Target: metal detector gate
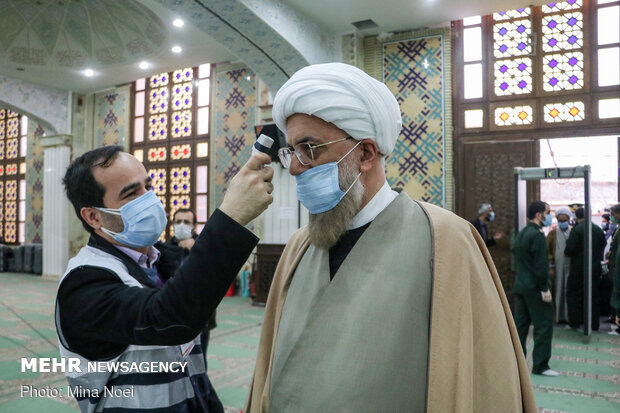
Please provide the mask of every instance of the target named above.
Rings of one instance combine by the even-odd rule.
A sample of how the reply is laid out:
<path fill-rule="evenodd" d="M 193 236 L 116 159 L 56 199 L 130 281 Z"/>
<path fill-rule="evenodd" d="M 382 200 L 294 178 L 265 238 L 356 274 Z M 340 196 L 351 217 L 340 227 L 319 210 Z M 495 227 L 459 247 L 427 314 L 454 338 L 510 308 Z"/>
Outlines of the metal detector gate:
<path fill-rule="evenodd" d="M 592 222 L 590 200 L 590 190 L 591 168 L 589 164 L 584 166 L 553 168 L 514 168 L 515 186 L 515 227 L 517 232 L 526 226 L 527 222 L 526 211 L 527 207 L 526 190 L 526 181 L 531 181 L 549 179 L 584 179 L 584 203 L 585 221 L 586 229 L 584 235 L 584 341 L 589 342 L 591 334 L 592 296 L 592 281 L 591 277 L 592 271 L 592 235 L 591 228 Z"/>

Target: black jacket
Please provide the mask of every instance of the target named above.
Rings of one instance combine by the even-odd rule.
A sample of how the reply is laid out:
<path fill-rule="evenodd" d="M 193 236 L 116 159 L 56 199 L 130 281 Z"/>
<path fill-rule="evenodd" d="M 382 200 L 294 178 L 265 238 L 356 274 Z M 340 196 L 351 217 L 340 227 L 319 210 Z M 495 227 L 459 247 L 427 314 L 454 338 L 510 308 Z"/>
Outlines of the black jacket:
<path fill-rule="evenodd" d="M 469 222 L 474 226 L 481 236 L 485 243 L 487 247 L 493 246 L 496 245 L 496 241 L 493 237 L 489 238 L 488 229 L 485 223 L 480 220 L 480 218 L 476 218 L 473 220 Z"/>
<path fill-rule="evenodd" d="M 160 274 L 167 280 L 162 288 L 158 288 L 133 260 L 102 238 L 94 234 L 90 238 L 89 245 L 109 253 L 121 259 L 131 275 L 146 288 L 128 287 L 120 278 L 110 271 L 104 269 L 86 266 L 77 267 L 66 276 L 59 288 L 57 299 L 59 315 L 65 339 L 71 350 L 91 360 L 99 360 L 112 358 L 122 353 L 128 345 L 178 345 L 188 342 L 202 331 L 207 321 L 224 296 L 226 292 L 258 241 L 255 235 L 217 209 L 208 221 L 189 254 L 172 277 L 171 271 L 179 262 L 159 243 L 162 253 L 157 265 Z"/>
<path fill-rule="evenodd" d="M 180 266 L 182 262 L 189 254 L 190 250 L 184 248 L 179 245 L 180 241 L 174 236 L 164 243 L 161 247 L 166 250 L 170 251 L 169 256 L 176 261 L 175 266 L 173 273 Z M 216 318 L 216 312 L 215 309 L 213 313 L 207 322 L 205 329 L 207 331 L 211 330 L 217 327 Z M 198 237 L 197 234 L 192 232 L 192 237 L 195 241 Z M 159 249 L 158 243 L 154 246 Z"/>

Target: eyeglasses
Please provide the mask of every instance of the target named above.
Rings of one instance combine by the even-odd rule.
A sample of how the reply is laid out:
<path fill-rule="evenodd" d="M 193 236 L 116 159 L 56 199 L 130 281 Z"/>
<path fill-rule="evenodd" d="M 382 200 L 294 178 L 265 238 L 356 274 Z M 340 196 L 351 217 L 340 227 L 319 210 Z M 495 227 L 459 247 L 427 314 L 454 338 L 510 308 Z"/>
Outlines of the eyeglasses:
<path fill-rule="evenodd" d="M 344 138 L 320 144 L 314 145 L 307 143 L 299 143 L 293 147 L 279 148 L 278 155 L 281 162 L 282 166 L 288 169 L 291 164 L 292 156 L 293 152 L 302 165 L 306 166 L 315 160 L 314 150 L 318 148 L 353 138 L 349 136 Z"/>

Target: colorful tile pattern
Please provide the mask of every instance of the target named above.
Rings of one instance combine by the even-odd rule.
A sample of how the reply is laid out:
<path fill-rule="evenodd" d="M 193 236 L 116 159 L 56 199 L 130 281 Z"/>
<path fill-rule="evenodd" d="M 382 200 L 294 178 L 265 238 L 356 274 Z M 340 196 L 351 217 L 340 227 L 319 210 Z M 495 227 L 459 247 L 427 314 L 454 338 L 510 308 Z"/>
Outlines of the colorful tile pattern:
<path fill-rule="evenodd" d="M 253 72 L 247 68 L 243 67 L 229 70 L 215 71 L 215 104 L 212 141 L 215 141 L 215 158 L 213 163 L 215 179 L 215 186 L 210 204 L 215 208 L 221 203 L 229 181 L 250 157 L 252 145 L 255 139 L 254 127 L 255 121 L 255 108 L 256 90 Z"/>
<path fill-rule="evenodd" d="M 28 145 L 26 161 L 27 165 L 26 170 L 26 206 L 25 243 L 42 243 L 43 225 L 43 184 L 44 150 L 40 143 L 40 139 L 44 133 L 44 129 L 30 120 L 29 125 L 27 144 Z"/>
<path fill-rule="evenodd" d="M 444 132 L 443 113 L 444 109 L 443 84 L 443 35 L 383 44 L 383 80 L 396 97 L 400 105 L 403 119 L 403 128 L 394 150 L 386 160 L 387 179 L 391 186 L 403 188 L 412 198 L 443 206 L 445 205 L 444 184 Z"/>
<path fill-rule="evenodd" d="M 97 123 L 95 130 L 94 147 L 110 145 L 120 145 L 126 148 L 128 147 L 129 125 L 129 110 L 130 92 L 129 87 L 115 89 L 113 92 L 99 94 L 95 96 L 95 112 Z"/>

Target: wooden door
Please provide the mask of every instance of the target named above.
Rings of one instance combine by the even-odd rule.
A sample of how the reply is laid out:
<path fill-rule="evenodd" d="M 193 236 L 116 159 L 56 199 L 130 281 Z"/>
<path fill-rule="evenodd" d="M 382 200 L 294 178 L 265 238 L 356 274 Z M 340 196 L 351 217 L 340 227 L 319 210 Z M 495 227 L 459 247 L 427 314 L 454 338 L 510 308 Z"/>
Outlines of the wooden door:
<path fill-rule="evenodd" d="M 513 300 L 511 292 L 514 281 L 514 272 L 512 268 L 512 255 L 510 251 L 510 235 L 513 228 L 515 210 L 514 167 L 534 167 L 539 165 L 539 148 L 538 141 L 527 141 L 506 143 L 496 141 L 481 143 L 460 143 L 457 170 L 457 214 L 468 220 L 474 219 L 477 215 L 477 211 L 481 203 L 488 202 L 492 204 L 495 212 L 495 221 L 487 223 L 489 238 L 498 232 L 503 232 L 505 236 L 489 249 L 492 257 L 511 305 Z M 538 181 L 529 181 L 528 186 L 528 203 L 538 198 L 540 193 Z"/>

